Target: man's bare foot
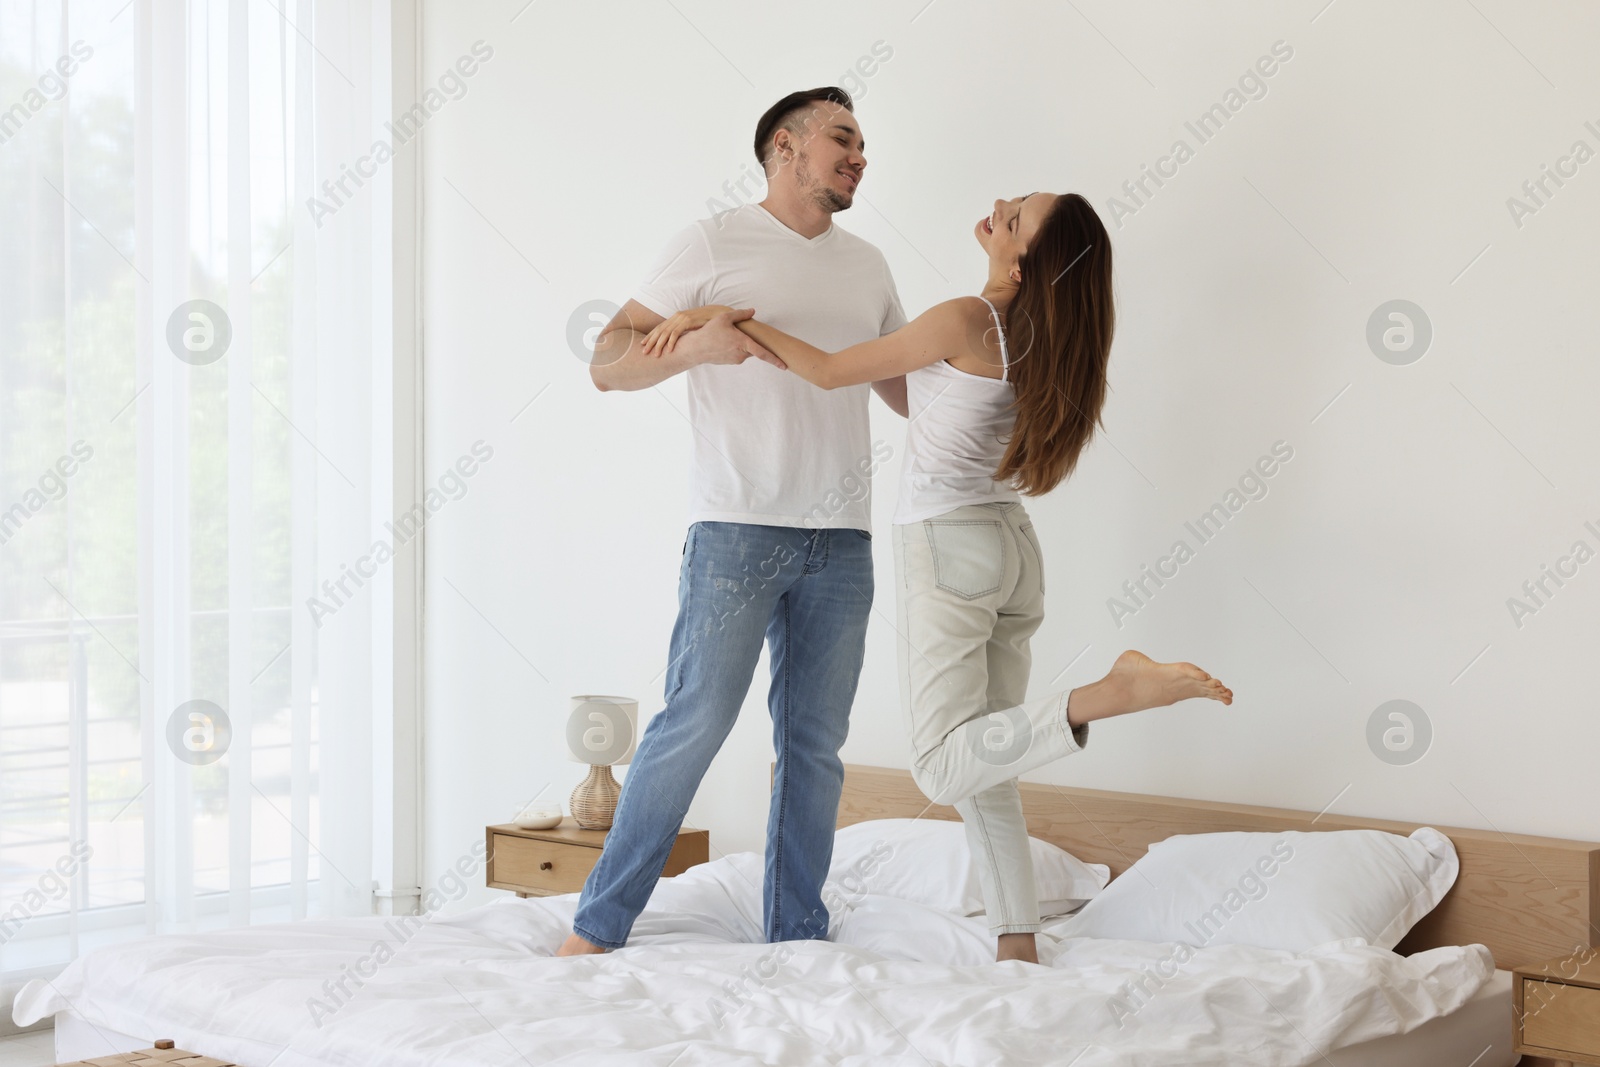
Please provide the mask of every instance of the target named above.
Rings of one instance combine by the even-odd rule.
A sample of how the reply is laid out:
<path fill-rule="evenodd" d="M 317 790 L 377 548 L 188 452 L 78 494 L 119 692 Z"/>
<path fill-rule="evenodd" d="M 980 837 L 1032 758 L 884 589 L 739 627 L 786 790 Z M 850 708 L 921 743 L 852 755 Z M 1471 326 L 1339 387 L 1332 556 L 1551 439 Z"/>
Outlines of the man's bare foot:
<path fill-rule="evenodd" d="M 1069 725 L 1076 726 L 1091 721 L 1168 705 L 1190 698 L 1205 698 L 1231 704 L 1233 695 L 1231 690 L 1196 665 L 1187 662 L 1159 663 L 1136 650 L 1127 650 L 1119 656 L 1108 674 L 1100 680 L 1072 690 L 1068 707 Z"/>
<path fill-rule="evenodd" d="M 594 944 L 574 933 L 567 938 L 557 951 L 556 956 L 561 957 L 596 954 L 602 954 L 610 950 Z"/>

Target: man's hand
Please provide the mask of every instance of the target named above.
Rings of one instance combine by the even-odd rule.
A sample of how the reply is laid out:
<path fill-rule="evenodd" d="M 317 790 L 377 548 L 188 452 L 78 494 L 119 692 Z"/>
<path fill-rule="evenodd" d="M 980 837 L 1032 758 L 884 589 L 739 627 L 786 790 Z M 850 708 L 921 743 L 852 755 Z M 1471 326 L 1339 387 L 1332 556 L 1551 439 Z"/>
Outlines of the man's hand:
<path fill-rule="evenodd" d="M 705 325 L 682 334 L 675 346 L 675 353 L 698 364 L 736 365 L 751 357 L 760 359 L 780 369 L 787 369 L 787 365 L 774 354 L 744 334 L 735 324 L 753 317 L 753 309 L 729 309 L 715 314 L 706 321 Z"/>
<path fill-rule="evenodd" d="M 634 300 L 628 300 L 598 336 L 589 368 L 593 382 L 600 391 L 629 391 L 650 388 L 701 363 L 738 363 L 751 356 L 764 359 L 783 370 L 787 366 L 732 324 L 750 316 L 751 311 L 741 312 L 738 319 L 725 313 L 709 317 L 704 327 L 685 334 L 672 353 L 644 353 L 646 337 L 667 320 Z"/>

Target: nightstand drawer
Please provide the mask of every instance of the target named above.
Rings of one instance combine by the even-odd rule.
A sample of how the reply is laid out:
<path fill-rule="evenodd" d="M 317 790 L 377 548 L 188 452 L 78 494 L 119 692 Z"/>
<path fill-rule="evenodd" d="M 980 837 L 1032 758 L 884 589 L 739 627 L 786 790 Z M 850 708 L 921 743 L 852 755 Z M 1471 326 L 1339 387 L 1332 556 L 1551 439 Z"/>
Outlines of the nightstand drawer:
<path fill-rule="evenodd" d="M 1522 1041 L 1524 1045 L 1544 1049 L 1588 1052 L 1600 1056 L 1600 990 L 1581 986 L 1523 978 L 1523 997 Z"/>
<path fill-rule="evenodd" d="M 601 849 L 586 846 L 518 837 L 502 834 L 492 834 L 493 884 L 512 886 L 525 893 L 550 895 L 579 892 L 601 854 Z"/>
<path fill-rule="evenodd" d="M 542 896 L 580 892 L 587 877 L 598 862 L 609 831 L 583 829 L 568 817 L 560 826 L 542 830 L 524 829 L 508 824 L 486 826 L 486 884 L 491 888 L 510 890 L 525 896 Z M 672 877 L 709 860 L 709 833 L 704 830 L 681 827 L 660 876 Z"/>

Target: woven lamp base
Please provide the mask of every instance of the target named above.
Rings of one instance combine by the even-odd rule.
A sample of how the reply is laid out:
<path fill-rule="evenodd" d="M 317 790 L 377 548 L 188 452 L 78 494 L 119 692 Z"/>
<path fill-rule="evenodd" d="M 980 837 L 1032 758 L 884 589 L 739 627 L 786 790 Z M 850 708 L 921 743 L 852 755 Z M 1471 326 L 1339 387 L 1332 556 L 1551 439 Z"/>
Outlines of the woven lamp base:
<path fill-rule="evenodd" d="M 614 779 L 609 765 L 591 765 L 587 777 L 574 790 L 570 797 L 570 807 L 573 817 L 581 828 L 603 830 L 612 827 L 621 785 Z"/>

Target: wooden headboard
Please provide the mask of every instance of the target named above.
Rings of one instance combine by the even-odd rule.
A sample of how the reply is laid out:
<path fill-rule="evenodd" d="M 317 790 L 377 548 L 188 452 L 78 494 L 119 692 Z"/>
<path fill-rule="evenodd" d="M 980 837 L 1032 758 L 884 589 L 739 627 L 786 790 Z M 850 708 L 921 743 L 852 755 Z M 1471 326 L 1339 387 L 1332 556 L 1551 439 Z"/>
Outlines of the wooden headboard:
<path fill-rule="evenodd" d="M 1600 943 L 1600 843 L 1437 826 L 1454 843 L 1460 862 L 1459 878 L 1439 906 L 1415 927 L 1395 950 L 1407 954 L 1444 945 L 1485 944 L 1502 970 L 1549 959 Z M 1084 861 L 1109 865 L 1114 879 L 1143 855 L 1149 845 L 1174 834 L 1239 831 L 1376 829 L 1405 835 L 1423 824 L 1372 819 L 1023 782 L 1020 789 L 1030 834 L 1058 845 Z M 837 826 L 880 818 L 960 819 L 953 808 L 929 804 L 907 771 L 847 764 Z"/>

